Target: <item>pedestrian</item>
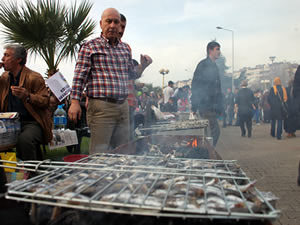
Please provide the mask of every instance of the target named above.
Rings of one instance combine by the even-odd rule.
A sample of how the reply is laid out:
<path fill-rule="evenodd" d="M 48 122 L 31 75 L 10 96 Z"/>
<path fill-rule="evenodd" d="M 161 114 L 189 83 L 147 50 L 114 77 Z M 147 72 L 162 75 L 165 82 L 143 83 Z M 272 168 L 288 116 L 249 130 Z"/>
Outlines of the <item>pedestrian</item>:
<path fill-rule="evenodd" d="M 68 112 L 70 119 L 76 122 L 80 117 L 81 111 L 79 103 L 83 89 L 86 87 L 87 94 L 89 101 L 87 112 L 88 125 L 91 132 L 91 136 L 89 150 L 90 154 L 101 152 L 105 152 L 129 141 L 129 111 L 127 98 L 128 94 L 128 80 L 139 78 L 144 70 L 152 63 L 151 57 L 141 54 L 140 63 L 137 67 L 134 67 L 132 58 L 131 49 L 128 44 L 121 41 L 119 37 L 120 27 L 120 14 L 115 8 L 108 8 L 103 11 L 100 22 L 100 26 L 102 31 L 100 36 L 83 44 L 79 52 L 75 68 L 71 96 L 71 105 Z"/>
<path fill-rule="evenodd" d="M 163 89 L 163 94 L 164 104 L 168 103 L 170 97 L 173 97 L 174 93 L 174 82 L 172 81 L 168 81 L 168 85 L 167 87 Z"/>
<path fill-rule="evenodd" d="M 225 125 L 232 126 L 232 124 L 234 116 L 234 106 L 235 102 L 234 104 L 235 99 L 234 94 L 232 92 L 231 88 L 228 88 L 227 91 L 225 99 L 225 109 L 227 113 L 228 121 L 229 122 Z"/>
<path fill-rule="evenodd" d="M 270 121 L 270 103 L 269 105 L 268 100 L 269 90 L 265 90 L 263 93 L 261 103 L 262 112 L 263 116 L 263 122 L 265 123 L 269 123 Z"/>
<path fill-rule="evenodd" d="M 297 105 L 295 99 L 293 95 L 293 84 L 294 80 L 292 79 L 288 82 L 288 86 L 286 89 L 288 99 L 287 102 L 288 116 L 284 121 L 284 129 L 287 134 L 287 138 L 291 138 L 296 137 L 296 135 L 295 133 L 297 129 L 297 125 L 298 121 L 297 122 L 298 117 L 297 110 Z"/>
<path fill-rule="evenodd" d="M 3 67 L 5 71 L 0 78 L 0 112 L 17 112 L 20 114 L 21 128 L 21 134 L 18 136 L 16 148 L 18 158 L 22 160 L 31 160 L 42 159 L 42 154 L 40 151 L 40 144 L 46 144 L 52 140 L 52 126 L 53 126 L 51 114 L 49 110 L 49 98 L 48 91 L 43 78 L 42 75 L 32 70 L 25 66 L 27 59 L 27 52 L 23 45 L 16 44 L 9 44 L 4 47 L 5 51 L 2 60 Z"/>
<path fill-rule="evenodd" d="M 274 87 L 271 87 L 270 92 L 268 97 L 268 101 L 270 105 L 271 123 L 271 132 L 270 132 L 272 137 L 277 137 L 278 141 L 279 140 L 281 139 L 282 131 L 282 125 L 283 121 L 285 118 L 285 114 L 283 106 L 287 101 L 288 99 L 286 89 L 281 85 L 281 81 L 279 77 L 276 77 L 273 82 Z M 277 130 L 276 127 L 276 123 L 277 125 Z"/>
<path fill-rule="evenodd" d="M 254 102 L 255 100 L 254 95 L 251 89 L 247 88 L 248 84 L 247 80 L 243 80 L 241 84 L 241 87 L 238 92 L 236 98 L 236 102 L 235 102 L 239 120 L 239 123 L 241 131 L 241 136 L 244 137 L 246 136 L 246 133 L 245 124 L 247 129 L 249 139 L 252 135 L 252 119 L 253 111 L 255 108 Z"/>
<path fill-rule="evenodd" d="M 259 120 L 260 115 L 259 108 L 260 100 L 259 96 L 259 92 L 258 90 L 254 92 L 254 103 L 253 103 L 255 107 L 255 110 L 253 107 L 253 115 L 256 125 L 260 126 L 258 125 L 260 125 Z"/>
<path fill-rule="evenodd" d="M 300 130 L 300 64 L 297 68 L 294 78 L 293 87 L 293 96 L 295 101 L 297 114 L 297 121 L 298 121 L 296 125 L 298 130 L 299 128 Z"/>
<path fill-rule="evenodd" d="M 237 109 L 238 108 L 234 107 L 234 117 L 236 120 L 234 124 L 234 126 L 239 126 L 239 118 L 237 114 Z M 235 88 L 234 93 L 234 104 L 236 101 L 236 97 L 239 90 L 239 88 Z"/>
<path fill-rule="evenodd" d="M 208 43 L 206 50 L 207 52 L 207 57 L 198 64 L 194 73 L 192 81 L 192 94 L 191 98 L 192 110 L 195 115 L 198 110 L 200 117 L 209 121 L 210 132 L 213 138 L 213 146 L 216 146 L 220 135 L 220 130 L 218 122 L 216 117 L 223 113 L 224 109 L 219 71 L 215 61 L 220 57 L 220 44 L 214 41 Z"/>

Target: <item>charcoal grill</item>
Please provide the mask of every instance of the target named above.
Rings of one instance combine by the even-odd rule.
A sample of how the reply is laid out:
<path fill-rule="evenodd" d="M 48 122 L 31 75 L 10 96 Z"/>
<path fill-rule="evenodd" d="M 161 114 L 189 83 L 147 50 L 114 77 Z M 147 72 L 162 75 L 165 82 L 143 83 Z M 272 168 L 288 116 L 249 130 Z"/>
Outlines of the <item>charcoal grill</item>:
<path fill-rule="evenodd" d="M 142 154 L 151 155 L 157 155 L 172 154 L 177 157 L 191 158 L 212 159 L 222 159 L 214 149 L 208 140 L 205 136 L 195 135 L 168 135 L 154 134 L 152 135 L 145 136 L 136 140 L 120 146 L 111 151 L 112 153 L 123 154 L 131 154 L 144 155 Z"/>
<path fill-rule="evenodd" d="M 264 220 L 271 221 L 277 219 L 280 214 L 263 194 L 255 188 L 250 180 L 234 160 L 217 160 L 176 158 L 167 155 L 159 157 L 141 155 L 95 154 L 74 163 L 56 162 L 47 161 L 38 165 L 41 167 L 54 169 L 30 179 L 9 186 L 6 198 L 21 201 L 77 209 L 142 216 L 200 219 L 248 220 Z M 233 193 L 241 199 L 233 207 L 228 197 L 228 193 Z M 223 200 L 219 207 L 212 207 L 211 195 Z M 260 202 L 260 207 L 255 208 L 249 199 L 250 195 Z M 253 191 L 244 190 L 244 186 L 253 187 Z M 36 168 L 36 164 L 32 162 L 32 167 Z M 30 162 L 26 162 L 28 167 Z"/>

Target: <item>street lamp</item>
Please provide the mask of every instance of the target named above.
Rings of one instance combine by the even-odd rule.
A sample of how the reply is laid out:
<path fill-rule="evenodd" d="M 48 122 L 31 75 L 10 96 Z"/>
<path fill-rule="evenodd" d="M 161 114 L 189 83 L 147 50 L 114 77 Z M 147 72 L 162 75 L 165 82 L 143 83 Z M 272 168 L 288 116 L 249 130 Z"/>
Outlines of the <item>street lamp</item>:
<path fill-rule="evenodd" d="M 270 80 L 261 80 L 261 83 L 264 84 L 264 88 L 266 91 L 267 87 L 267 84 L 271 83 L 270 82 Z"/>
<path fill-rule="evenodd" d="M 234 89 L 234 32 L 233 30 L 221 27 L 219 27 L 219 26 L 215 28 L 231 32 L 232 34 L 232 92 Z"/>
<path fill-rule="evenodd" d="M 164 76 L 169 73 L 169 70 L 167 69 L 161 69 L 160 68 L 159 73 L 163 75 L 162 86 L 162 92 L 163 94 L 164 84 Z"/>
<path fill-rule="evenodd" d="M 271 61 L 273 65 L 274 59 L 275 61 L 276 56 L 270 56 L 269 58 Z"/>

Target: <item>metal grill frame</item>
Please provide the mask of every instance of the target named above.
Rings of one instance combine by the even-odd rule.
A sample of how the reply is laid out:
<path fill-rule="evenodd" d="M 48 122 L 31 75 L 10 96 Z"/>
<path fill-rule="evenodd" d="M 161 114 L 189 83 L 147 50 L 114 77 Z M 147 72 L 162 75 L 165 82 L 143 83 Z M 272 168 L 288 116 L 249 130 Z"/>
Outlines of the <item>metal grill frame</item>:
<path fill-rule="evenodd" d="M 204 129 L 208 127 L 209 125 L 209 124 L 208 120 L 186 120 L 182 121 L 177 121 L 173 122 L 169 121 L 163 122 L 158 122 L 150 127 L 148 128 L 141 128 L 138 130 L 143 131 L 153 131 L 157 132 L 164 131 L 175 131 L 180 130 L 199 129 Z M 184 124 L 187 123 L 187 126 L 184 127 L 182 124 Z"/>
<path fill-rule="evenodd" d="M 268 208 L 269 213 L 265 214 L 257 213 L 253 212 L 247 202 L 237 183 L 238 180 L 244 180 L 249 183 L 251 181 L 240 167 L 239 169 L 235 160 L 216 160 L 188 159 L 131 155 L 107 154 L 95 154 L 82 159 L 73 163 L 42 161 L 44 162 L 35 161 L 21 162 L 20 165 L 27 168 L 33 168 L 36 170 L 53 169 L 40 175 L 14 185 L 10 185 L 5 198 L 14 200 L 78 209 L 125 214 L 164 217 L 197 218 L 208 219 L 233 219 L 238 220 L 242 219 L 253 220 L 275 220 L 280 216 L 280 211 L 275 209 L 264 197 L 261 192 L 254 188 L 255 193 L 260 197 Z M 204 186 L 205 211 L 200 214 L 198 211 L 187 208 L 187 203 L 190 184 L 190 179 L 196 177 L 203 180 L 203 184 L 207 183 L 207 179 L 218 178 L 218 182 L 223 179 L 231 179 L 248 209 L 249 213 L 234 212 L 229 208 L 222 185 L 220 185 L 227 211 L 220 211 L 212 212 L 207 208 L 206 184 Z M 76 183 L 68 185 L 61 190 L 54 194 L 43 194 L 43 189 L 32 193 L 27 190 L 27 185 L 40 183 L 46 178 L 48 181 L 65 175 L 66 179 L 58 180 L 58 183 L 63 182 L 67 179 L 71 179 L 85 171 L 97 171 L 104 174 L 95 183 L 89 184 L 92 186 L 108 175 L 117 173 L 121 174 L 118 178 L 108 184 L 88 199 L 83 199 L 79 197 L 82 190 L 73 196 L 68 197 L 60 196 L 61 193 L 76 185 Z M 131 194 L 127 201 L 121 202 L 116 202 L 117 197 L 110 201 L 105 201 L 97 200 L 98 197 L 120 179 L 124 175 L 129 173 L 133 175 L 129 176 L 129 182 L 121 189 L 117 196 L 126 190 L 129 184 L 132 184 L 135 178 L 142 174 L 144 175 L 144 182 L 139 185 Z M 166 201 L 174 183 L 174 179 L 180 176 L 187 176 L 188 180 L 186 193 L 183 207 L 174 208 L 166 206 Z M 149 206 L 144 203 L 150 195 L 151 190 L 161 176 L 165 176 L 172 177 L 172 183 L 168 188 L 167 193 L 163 200 L 163 204 L 159 206 Z M 152 174 L 156 177 L 141 203 L 139 204 L 129 202 L 132 197 Z M 205 168 L 193 168 L 193 164 L 200 164 L 198 163 L 210 164 L 216 172 L 215 174 L 204 174 Z M 112 165 L 108 167 L 107 162 L 120 158 L 128 159 L 125 163 L 118 165 Z M 227 173 L 223 174 L 218 173 L 218 165 L 222 166 L 226 169 Z M 236 167 L 240 172 L 238 177 L 234 175 L 230 167 Z M 177 162 L 176 168 L 167 168 L 168 162 Z M 182 169 L 180 166 L 186 162 L 191 165 L 189 169 Z M 158 165 L 161 159 L 165 161 L 165 165 Z M 137 162 L 133 165 L 127 165 L 133 160 Z M 145 165 L 140 165 L 141 162 L 149 162 Z M 55 185 L 51 185 L 44 189 L 49 189 Z M 97 162 L 103 159 L 103 164 Z"/>

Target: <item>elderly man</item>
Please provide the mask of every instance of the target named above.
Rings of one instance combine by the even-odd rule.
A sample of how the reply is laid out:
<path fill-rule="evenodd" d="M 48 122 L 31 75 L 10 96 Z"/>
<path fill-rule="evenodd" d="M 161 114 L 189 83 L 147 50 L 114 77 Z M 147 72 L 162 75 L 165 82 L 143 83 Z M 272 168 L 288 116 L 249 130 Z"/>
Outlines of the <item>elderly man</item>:
<path fill-rule="evenodd" d="M 0 112 L 17 112 L 20 114 L 21 126 L 21 133 L 18 138 L 16 146 L 18 157 L 23 160 L 28 160 L 37 159 L 39 154 L 37 146 L 42 143 L 46 143 L 52 140 L 52 119 L 48 109 L 49 105 L 49 98 L 47 89 L 43 77 L 38 73 L 31 70 L 25 66 L 27 58 L 27 53 L 25 49 L 22 45 L 14 44 L 9 44 L 4 47 L 5 51 L 2 60 L 3 64 L 2 65 L 5 71 L 0 78 Z"/>
<path fill-rule="evenodd" d="M 120 32 L 120 14 L 115 8 L 109 8 L 103 11 L 100 22 L 100 26 L 102 30 L 101 36 L 85 43 L 82 47 L 78 55 L 78 59 L 76 64 L 71 96 L 71 104 L 68 114 L 71 120 L 77 121 L 80 118 L 81 110 L 79 103 L 83 89 L 86 87 L 87 94 L 89 101 L 87 113 L 88 123 L 91 131 L 90 154 L 101 152 L 106 152 L 115 147 L 121 144 L 129 142 L 129 116 L 127 96 L 128 96 L 128 80 L 139 78 L 144 70 L 152 61 L 150 57 L 145 55 L 141 55 L 140 64 L 134 68 L 132 57 L 131 50 L 128 44 L 120 41 L 119 30 Z"/>
<path fill-rule="evenodd" d="M 221 85 L 219 71 L 215 61 L 219 58 L 220 54 L 220 44 L 214 41 L 208 43 L 207 48 L 207 58 L 201 61 L 197 66 L 193 76 L 192 85 L 192 94 L 191 98 L 192 110 L 195 114 L 198 110 L 199 111 L 201 118 L 209 120 L 209 124 L 211 132 L 213 139 L 213 145 L 216 146 L 218 139 L 220 135 L 220 131 L 217 119 L 217 114 L 222 114 L 224 110 L 223 101 L 223 96 L 221 90 Z"/>

